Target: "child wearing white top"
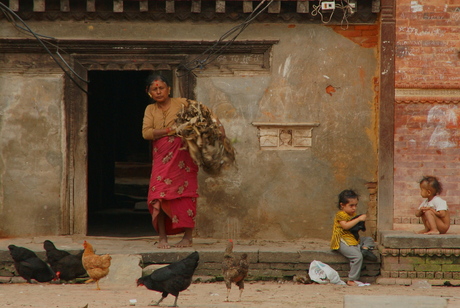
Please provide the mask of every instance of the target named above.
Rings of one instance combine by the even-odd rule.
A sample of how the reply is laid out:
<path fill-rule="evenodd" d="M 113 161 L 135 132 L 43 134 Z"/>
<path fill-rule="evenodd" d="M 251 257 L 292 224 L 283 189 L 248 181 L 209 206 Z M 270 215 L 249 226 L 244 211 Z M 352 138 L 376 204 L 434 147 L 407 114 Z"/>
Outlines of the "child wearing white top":
<path fill-rule="evenodd" d="M 448 230 L 450 226 L 450 217 L 446 201 L 438 196 L 442 191 L 442 185 L 436 177 L 432 176 L 424 176 L 420 182 L 421 197 L 426 198 L 417 210 L 415 214 L 416 217 L 421 217 L 425 228 L 417 233 L 422 234 L 445 234 Z"/>

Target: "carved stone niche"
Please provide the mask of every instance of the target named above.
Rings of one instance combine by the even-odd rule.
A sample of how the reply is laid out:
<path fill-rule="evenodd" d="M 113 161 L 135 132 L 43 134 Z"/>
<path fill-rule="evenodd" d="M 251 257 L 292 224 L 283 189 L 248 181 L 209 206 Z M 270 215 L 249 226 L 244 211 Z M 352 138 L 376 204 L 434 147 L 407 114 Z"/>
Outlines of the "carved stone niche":
<path fill-rule="evenodd" d="M 258 136 L 261 150 L 306 150 L 312 146 L 312 134 L 313 128 L 319 126 L 319 123 L 314 122 L 296 123 L 280 123 L 258 122 L 253 122 L 252 125 L 256 126 L 259 131 Z"/>

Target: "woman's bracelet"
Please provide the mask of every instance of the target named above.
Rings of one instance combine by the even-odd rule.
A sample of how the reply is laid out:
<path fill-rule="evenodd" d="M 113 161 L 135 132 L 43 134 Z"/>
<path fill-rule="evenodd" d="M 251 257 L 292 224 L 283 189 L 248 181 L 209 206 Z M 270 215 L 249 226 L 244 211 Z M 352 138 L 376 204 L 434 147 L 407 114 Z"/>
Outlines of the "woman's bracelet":
<path fill-rule="evenodd" d="M 172 130 L 171 127 L 167 127 L 166 130 L 166 134 L 168 135 L 171 131 Z"/>

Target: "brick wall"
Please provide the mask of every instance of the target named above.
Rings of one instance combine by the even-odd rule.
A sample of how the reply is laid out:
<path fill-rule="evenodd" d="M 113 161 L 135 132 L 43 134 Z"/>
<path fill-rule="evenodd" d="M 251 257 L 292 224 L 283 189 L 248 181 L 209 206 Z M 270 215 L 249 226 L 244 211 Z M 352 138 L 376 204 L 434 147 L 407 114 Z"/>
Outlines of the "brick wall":
<path fill-rule="evenodd" d="M 418 223 L 419 219 L 414 216 L 415 211 L 422 201 L 418 182 L 423 175 L 433 175 L 439 178 L 444 187 L 441 197 L 447 201 L 451 214 L 451 223 L 460 225 L 460 109 L 457 104 L 423 103 L 401 103 L 395 105 L 395 158 L 394 162 L 395 172 L 394 182 L 395 186 L 394 211 L 395 223 Z"/>
<path fill-rule="evenodd" d="M 457 88 L 460 83 L 460 59 L 459 54 L 460 38 L 458 34 L 460 30 L 460 2 L 456 0 L 445 1 L 437 0 L 417 1 L 404 0 L 396 2 L 396 72 L 395 77 L 396 87 L 440 87 Z"/>
<path fill-rule="evenodd" d="M 459 131 L 460 119 L 460 35 L 460 4 L 459 0 L 443 1 L 435 0 L 419 1 L 403 0 L 396 3 L 396 41 L 395 74 L 396 100 L 395 110 L 394 203 L 394 223 L 399 224 L 417 224 L 421 221 L 413 215 L 421 200 L 418 182 L 424 174 L 438 176 L 444 186 L 444 193 L 440 196 L 446 200 L 451 211 L 451 224 L 460 224 L 460 135 Z"/>

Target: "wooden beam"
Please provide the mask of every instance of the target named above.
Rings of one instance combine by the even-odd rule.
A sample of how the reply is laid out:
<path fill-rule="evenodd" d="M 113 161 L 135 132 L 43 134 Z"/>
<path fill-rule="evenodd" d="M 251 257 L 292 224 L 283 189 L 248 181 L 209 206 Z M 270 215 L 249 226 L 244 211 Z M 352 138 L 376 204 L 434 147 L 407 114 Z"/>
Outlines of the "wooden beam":
<path fill-rule="evenodd" d="M 87 0 L 87 12 L 94 12 L 96 11 L 95 4 L 95 0 Z"/>
<path fill-rule="evenodd" d="M 148 0 L 143 0 L 139 1 L 139 8 L 140 12 L 148 12 Z"/>
<path fill-rule="evenodd" d="M 120 13 L 124 12 L 123 11 L 123 0 L 113 0 L 113 12 Z"/>
<path fill-rule="evenodd" d="M 271 4 L 268 8 L 268 13 L 280 13 L 281 9 L 281 1 L 279 0 L 275 0 L 275 1 L 271 3 Z"/>
<path fill-rule="evenodd" d="M 174 5 L 174 1 L 172 0 L 166 0 L 165 5 L 166 14 L 167 13 L 174 13 L 175 11 Z"/>
<path fill-rule="evenodd" d="M 253 12 L 253 1 L 245 1 L 247 0 L 243 1 L 243 12 L 245 13 L 249 13 Z"/>
<path fill-rule="evenodd" d="M 44 12 L 45 10 L 45 0 L 34 0 L 33 3 L 33 11 L 36 12 Z"/>
<path fill-rule="evenodd" d="M 194 13 L 200 13 L 201 11 L 201 0 L 192 0 L 191 7 L 191 12 Z"/>
<path fill-rule="evenodd" d="M 380 78 L 379 101 L 379 124 L 378 128 L 379 132 L 378 147 L 378 202 L 377 229 L 380 231 L 393 229 L 394 207 L 394 153 L 395 89 L 395 55 L 396 33 L 396 0 L 382 0 L 380 23 Z"/>
<path fill-rule="evenodd" d="M 297 3 L 297 13 L 308 13 L 309 11 L 309 1 L 305 0 L 298 0 Z"/>
<path fill-rule="evenodd" d="M 14 11 L 19 11 L 19 0 L 10 0 L 9 3 L 9 8 Z"/>
<path fill-rule="evenodd" d="M 69 1 L 71 0 L 60 0 L 60 11 L 65 12 L 69 12 L 70 10 L 70 5 Z"/>
<path fill-rule="evenodd" d="M 225 7 L 226 1 L 220 0 L 216 0 L 216 13 L 225 13 Z"/>

